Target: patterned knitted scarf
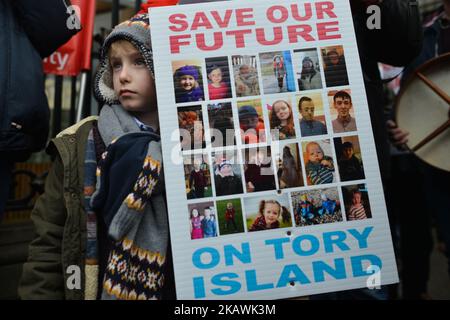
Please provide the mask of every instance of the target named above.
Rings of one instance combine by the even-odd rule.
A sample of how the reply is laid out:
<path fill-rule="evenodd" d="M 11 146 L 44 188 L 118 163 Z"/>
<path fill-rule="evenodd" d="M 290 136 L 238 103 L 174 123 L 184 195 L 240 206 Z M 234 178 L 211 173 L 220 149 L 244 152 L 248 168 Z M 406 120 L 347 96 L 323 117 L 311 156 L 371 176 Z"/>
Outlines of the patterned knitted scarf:
<path fill-rule="evenodd" d="M 87 271 L 98 262 L 96 238 L 96 221 L 101 217 L 106 224 L 108 236 L 113 243 L 106 266 L 101 299 L 160 299 L 164 280 L 164 271 L 168 242 L 168 229 L 167 212 L 163 195 L 163 181 L 159 135 L 148 132 L 142 132 L 132 117 L 119 105 L 102 108 L 98 122 L 98 130 L 107 148 L 98 164 L 96 177 L 92 175 L 92 162 L 95 158 L 95 147 L 92 131 L 89 136 L 85 162 L 86 175 L 85 180 L 85 202 L 88 232 L 86 266 Z M 95 298 L 97 290 L 90 290 L 86 285 L 86 299 Z M 86 272 L 86 283 L 93 283 Z M 94 179 L 97 185 L 93 189 Z"/>

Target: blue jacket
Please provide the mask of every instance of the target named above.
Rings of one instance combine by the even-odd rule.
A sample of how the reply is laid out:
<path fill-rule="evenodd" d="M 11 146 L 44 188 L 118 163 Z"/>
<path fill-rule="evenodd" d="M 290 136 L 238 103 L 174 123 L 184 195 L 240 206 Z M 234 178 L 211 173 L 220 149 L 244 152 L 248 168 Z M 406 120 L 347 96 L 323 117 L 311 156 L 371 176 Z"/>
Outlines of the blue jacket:
<path fill-rule="evenodd" d="M 211 220 L 206 220 L 206 217 L 202 222 L 203 233 L 205 238 L 210 237 L 215 237 L 217 236 L 217 232 L 216 227 L 215 220 L 209 219 Z"/>
<path fill-rule="evenodd" d="M 0 0 L 0 26 L 2 30 L 0 36 L 0 157 L 15 160 L 25 160 L 32 152 L 40 150 L 45 146 L 49 130 L 49 109 L 45 91 L 42 58 L 50 54 L 74 35 L 78 30 L 71 30 L 66 27 L 68 16 L 65 2 L 61 0 L 42 1 L 28 0 Z"/>

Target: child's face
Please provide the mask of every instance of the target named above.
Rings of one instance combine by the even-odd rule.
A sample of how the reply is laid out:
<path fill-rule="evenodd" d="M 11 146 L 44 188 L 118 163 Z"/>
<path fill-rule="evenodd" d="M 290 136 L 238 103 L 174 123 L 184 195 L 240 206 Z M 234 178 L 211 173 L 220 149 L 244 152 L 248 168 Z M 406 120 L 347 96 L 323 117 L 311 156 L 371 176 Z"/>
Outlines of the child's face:
<path fill-rule="evenodd" d="M 246 117 L 241 119 L 240 121 L 244 129 L 256 129 L 256 128 L 258 124 L 259 120 L 257 116 L 254 116 L 250 117 Z"/>
<path fill-rule="evenodd" d="M 208 219 L 210 218 L 211 213 L 209 209 L 205 209 L 204 214 L 205 214 L 205 218 Z"/>
<path fill-rule="evenodd" d="M 232 203 L 228 203 L 227 206 L 228 209 L 231 209 L 233 207 Z"/>
<path fill-rule="evenodd" d="M 351 159 L 354 153 L 353 148 L 344 148 L 342 152 L 343 156 L 343 158 L 348 160 Z"/>
<path fill-rule="evenodd" d="M 328 54 L 329 61 L 334 65 L 337 65 L 339 62 L 339 55 L 337 53 L 333 52 L 332 52 Z"/>
<path fill-rule="evenodd" d="M 230 176 L 232 173 L 232 167 L 229 165 L 224 165 L 220 170 L 221 174 L 224 176 Z"/>
<path fill-rule="evenodd" d="M 113 84 L 114 90 L 125 110 L 132 112 L 147 112 L 155 110 L 157 105 L 155 85 L 154 80 L 150 72 L 145 63 L 145 61 L 141 54 L 132 44 L 127 41 L 120 41 L 111 45 L 110 54 L 110 60 L 113 76 Z"/>
<path fill-rule="evenodd" d="M 194 209 L 192 212 L 192 215 L 195 219 L 198 215 L 198 210 Z"/>
<path fill-rule="evenodd" d="M 319 145 L 314 143 L 315 144 L 309 144 L 307 148 L 308 149 L 307 151 L 309 158 L 310 161 L 315 162 L 319 162 L 322 160 L 323 160 L 324 155 L 322 150 L 320 146 Z"/>
<path fill-rule="evenodd" d="M 278 204 L 274 203 L 266 203 L 264 207 L 263 213 L 266 223 L 267 224 L 271 224 L 277 221 L 278 217 L 280 213 L 280 208 Z"/>
<path fill-rule="evenodd" d="M 250 77 L 251 75 L 251 70 L 249 66 L 247 65 L 243 65 L 239 68 L 239 72 L 241 76 L 242 77 L 246 79 Z"/>
<path fill-rule="evenodd" d="M 194 168 L 197 170 L 199 170 L 202 162 L 202 160 L 197 158 L 195 159 L 194 160 Z"/>
<path fill-rule="evenodd" d="M 290 116 L 291 114 L 289 106 L 285 103 L 284 102 L 280 102 L 275 105 L 274 106 L 274 110 L 277 117 L 281 120 L 287 120 Z"/>
<path fill-rule="evenodd" d="M 196 82 L 195 78 L 192 76 L 188 75 L 184 75 L 180 77 L 180 86 L 186 91 L 190 91 L 194 89 Z"/>
<path fill-rule="evenodd" d="M 313 69 L 313 65 L 311 61 L 307 60 L 305 60 L 304 62 L 303 60 L 302 66 L 304 71 L 309 71 Z"/>
<path fill-rule="evenodd" d="M 355 205 L 357 205 L 361 203 L 361 194 L 357 193 L 354 193 L 353 196 L 352 203 Z"/>
<path fill-rule="evenodd" d="M 222 73 L 220 68 L 218 68 L 213 70 L 212 70 L 208 76 L 212 83 L 215 84 L 220 84 L 222 80 Z"/>
<path fill-rule="evenodd" d="M 315 107 L 313 101 L 303 101 L 301 105 L 300 111 L 302 118 L 306 121 L 310 121 L 314 120 L 314 115 Z"/>
<path fill-rule="evenodd" d="M 338 116 L 344 118 L 349 116 L 351 107 L 352 109 L 352 104 L 350 100 L 345 98 L 338 97 L 334 102 L 334 105 L 338 113 Z"/>

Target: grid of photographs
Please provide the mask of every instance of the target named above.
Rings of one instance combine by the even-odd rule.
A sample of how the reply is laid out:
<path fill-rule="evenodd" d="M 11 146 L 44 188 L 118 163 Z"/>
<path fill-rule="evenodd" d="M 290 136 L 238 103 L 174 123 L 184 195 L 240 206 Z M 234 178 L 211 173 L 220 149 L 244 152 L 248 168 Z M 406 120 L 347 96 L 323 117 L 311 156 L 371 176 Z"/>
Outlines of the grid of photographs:
<path fill-rule="evenodd" d="M 357 134 L 358 121 L 347 72 L 343 45 L 329 47 L 213 57 L 176 61 L 172 61 L 173 77 L 180 133 L 180 151 L 183 157 L 186 197 L 188 204 L 186 216 L 192 239 L 196 239 L 283 228 L 310 226 L 371 218 L 363 158 Z"/>

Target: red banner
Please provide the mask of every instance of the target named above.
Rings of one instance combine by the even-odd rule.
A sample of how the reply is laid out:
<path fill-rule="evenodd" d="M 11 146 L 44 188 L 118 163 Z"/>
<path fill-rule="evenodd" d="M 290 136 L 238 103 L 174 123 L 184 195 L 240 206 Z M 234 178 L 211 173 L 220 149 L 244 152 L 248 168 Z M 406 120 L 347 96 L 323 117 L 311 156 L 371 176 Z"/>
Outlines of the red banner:
<path fill-rule="evenodd" d="M 80 27 L 79 22 L 81 22 L 81 31 L 78 33 L 51 55 L 43 61 L 44 65 L 44 72 L 47 74 L 53 74 L 65 76 L 74 76 L 78 74 L 83 70 L 89 70 L 91 67 L 91 59 L 92 37 L 95 13 L 95 5 L 96 1 L 92 0 L 71 0 L 72 5 L 68 7 L 68 13 L 72 16 L 68 18 L 67 25 L 68 28 L 76 28 Z M 76 20 L 74 15 L 78 16 L 80 20 Z"/>

